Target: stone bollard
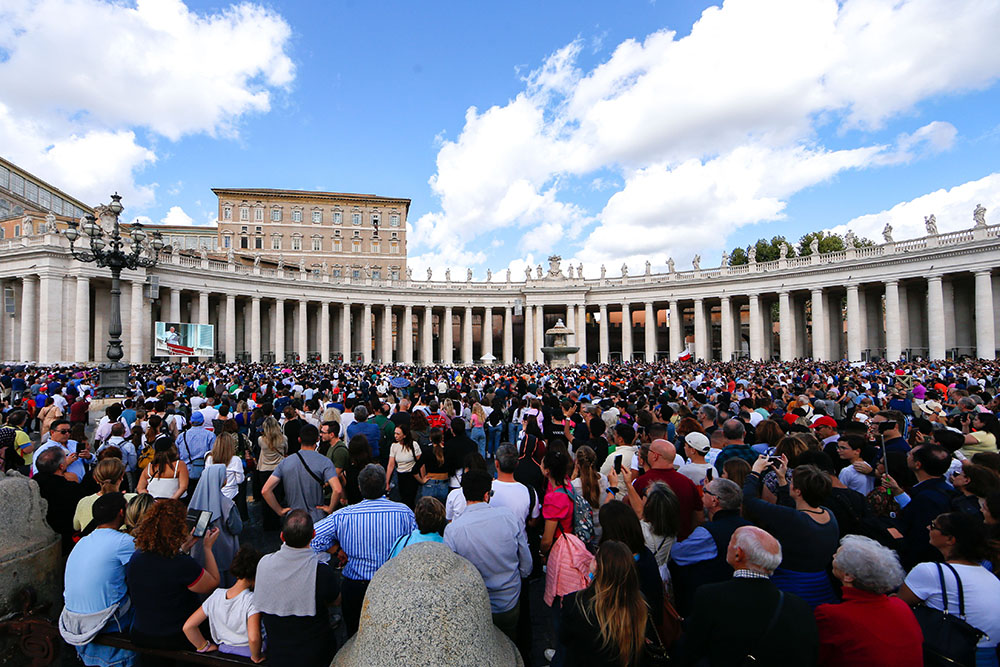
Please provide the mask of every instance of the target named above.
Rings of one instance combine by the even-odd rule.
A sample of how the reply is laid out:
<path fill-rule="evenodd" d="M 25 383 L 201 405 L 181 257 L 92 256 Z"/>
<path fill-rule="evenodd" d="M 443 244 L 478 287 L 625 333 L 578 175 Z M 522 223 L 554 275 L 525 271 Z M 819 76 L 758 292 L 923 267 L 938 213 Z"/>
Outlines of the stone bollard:
<path fill-rule="evenodd" d="M 376 573 L 366 593 L 358 633 L 337 653 L 332 664 L 336 667 L 389 667 L 395 665 L 474 665 L 482 667 L 524 665 L 516 646 L 492 623 L 489 597 L 481 575 L 469 561 L 457 555 L 441 543 L 424 542 L 407 547 L 396 557 L 390 560 Z"/>

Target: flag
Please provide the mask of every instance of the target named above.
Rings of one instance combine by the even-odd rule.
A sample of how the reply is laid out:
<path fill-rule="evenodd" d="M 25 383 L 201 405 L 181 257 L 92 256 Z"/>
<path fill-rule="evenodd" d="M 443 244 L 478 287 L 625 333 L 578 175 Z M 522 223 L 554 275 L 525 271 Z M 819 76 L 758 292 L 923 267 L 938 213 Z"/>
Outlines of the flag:
<path fill-rule="evenodd" d="M 193 356 L 194 352 L 194 348 L 173 343 L 165 342 L 166 346 L 170 355 L 173 356 Z"/>

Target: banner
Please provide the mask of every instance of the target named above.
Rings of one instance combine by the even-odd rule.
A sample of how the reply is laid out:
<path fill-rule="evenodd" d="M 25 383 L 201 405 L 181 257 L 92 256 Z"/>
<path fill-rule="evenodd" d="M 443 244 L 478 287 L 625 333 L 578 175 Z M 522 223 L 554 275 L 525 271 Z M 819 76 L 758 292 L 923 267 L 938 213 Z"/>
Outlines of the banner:
<path fill-rule="evenodd" d="M 155 322 L 155 337 L 154 356 L 196 357 L 210 357 L 214 355 L 214 329 L 212 325 L 171 322 Z"/>

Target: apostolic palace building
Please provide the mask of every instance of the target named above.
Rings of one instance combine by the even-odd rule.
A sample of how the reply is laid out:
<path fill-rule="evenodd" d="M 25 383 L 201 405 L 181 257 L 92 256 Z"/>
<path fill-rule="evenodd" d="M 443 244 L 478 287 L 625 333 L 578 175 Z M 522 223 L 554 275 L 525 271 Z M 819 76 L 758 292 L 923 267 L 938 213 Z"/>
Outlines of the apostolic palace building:
<path fill-rule="evenodd" d="M 541 361 L 546 330 L 561 319 L 573 330 L 578 363 L 675 358 L 687 350 L 700 359 L 811 357 L 825 359 L 996 357 L 1000 291 L 1000 225 L 987 224 L 984 210 L 970 211 L 968 228 L 940 235 L 930 217 L 926 236 L 872 246 L 736 266 L 675 268 L 646 266 L 618 277 L 582 278 L 582 267 L 564 267 L 557 256 L 528 275 L 494 274 L 486 281 L 473 281 L 470 275 L 414 275 L 406 267 L 406 221 L 410 200 L 374 195 L 262 189 L 218 188 L 218 227 L 162 230 L 168 244 L 154 269 L 123 272 L 122 317 L 126 362 L 150 362 L 155 321 L 213 324 L 217 359 L 284 362 L 289 360 L 469 364 L 483 359 Z M 0 281 L 5 308 L 0 328 L 0 356 L 4 361 L 50 363 L 104 361 L 110 301 L 108 270 L 73 260 L 64 229 L 91 208 L 0 158 Z"/>

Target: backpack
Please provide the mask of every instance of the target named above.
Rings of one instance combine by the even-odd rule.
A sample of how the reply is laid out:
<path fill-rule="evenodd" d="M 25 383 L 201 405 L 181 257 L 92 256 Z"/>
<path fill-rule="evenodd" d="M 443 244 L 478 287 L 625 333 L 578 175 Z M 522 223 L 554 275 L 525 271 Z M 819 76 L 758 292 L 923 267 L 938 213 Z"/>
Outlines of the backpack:
<path fill-rule="evenodd" d="M 573 515 L 572 520 L 573 532 L 587 547 L 593 554 L 597 548 L 597 538 L 593 520 L 593 511 L 590 504 L 583 496 L 560 487 L 555 491 L 568 496 L 573 502 Z"/>
<path fill-rule="evenodd" d="M 432 428 L 441 428 L 447 431 L 448 427 L 448 423 L 444 416 L 438 413 L 432 413 L 427 415 L 428 425 Z"/>

